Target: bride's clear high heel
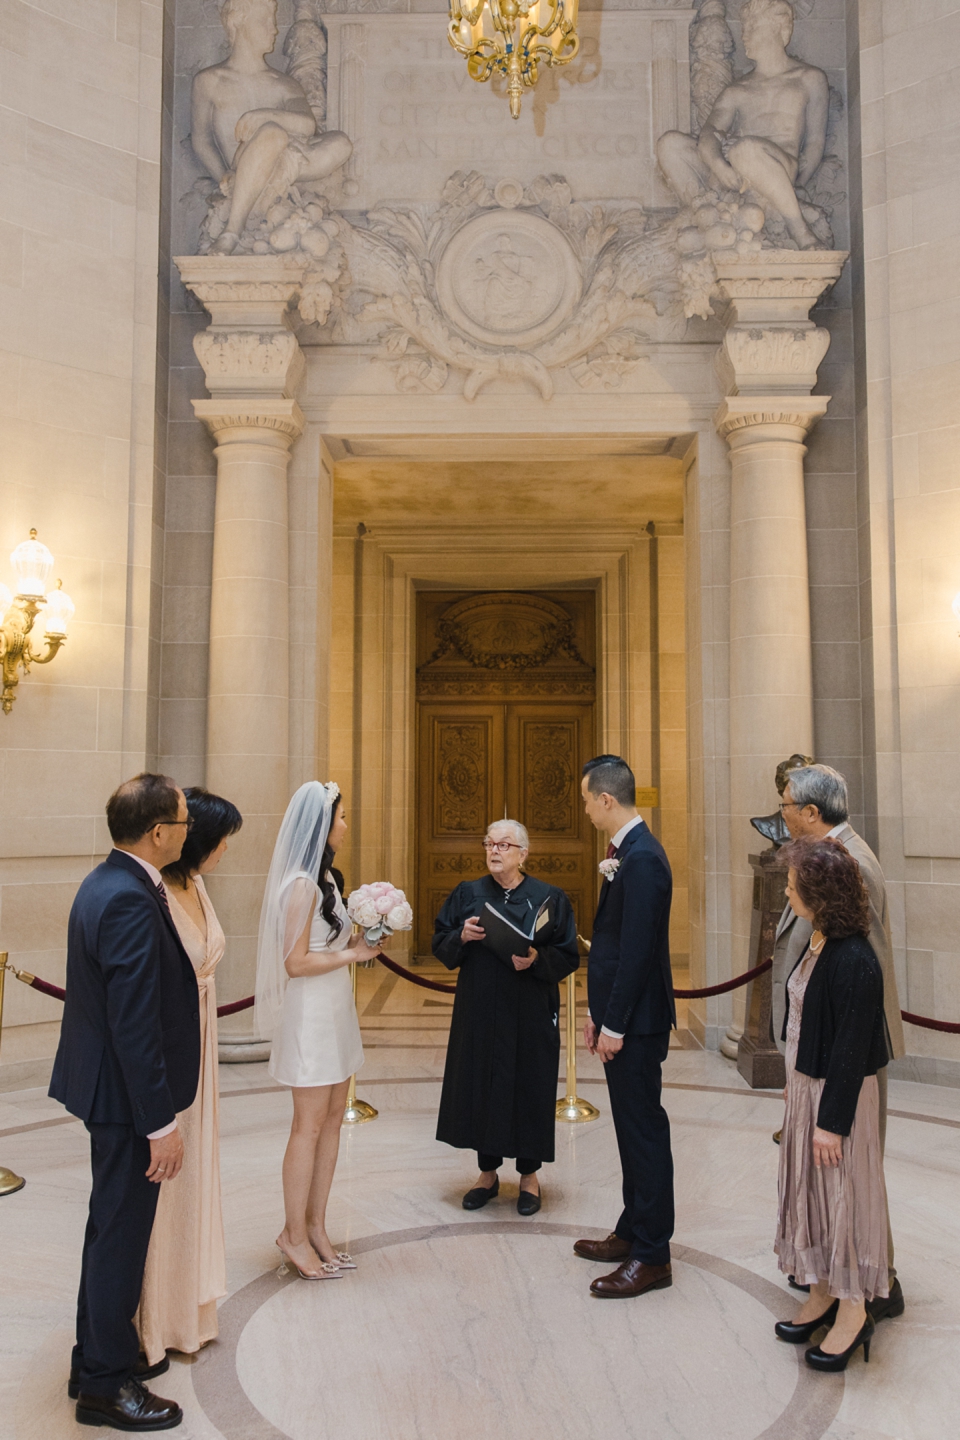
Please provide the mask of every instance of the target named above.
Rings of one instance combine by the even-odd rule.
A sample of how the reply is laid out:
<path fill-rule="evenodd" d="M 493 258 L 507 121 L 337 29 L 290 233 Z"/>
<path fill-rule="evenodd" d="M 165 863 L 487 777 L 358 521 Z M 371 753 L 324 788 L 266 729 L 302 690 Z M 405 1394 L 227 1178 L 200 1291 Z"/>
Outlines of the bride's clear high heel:
<path fill-rule="evenodd" d="M 336 1251 L 334 1263 L 342 1270 L 349 1269 L 358 1269 L 357 1265 L 350 1254 L 344 1251 Z"/>
<path fill-rule="evenodd" d="M 277 1273 L 281 1278 L 288 1274 L 291 1266 L 295 1269 L 300 1278 L 307 1281 L 316 1281 L 333 1278 L 340 1278 L 342 1273 L 339 1265 L 333 1262 L 320 1262 L 321 1268 L 319 1273 L 308 1273 L 301 1270 L 282 1248 L 278 1242 L 276 1242 L 282 1258 Z"/>

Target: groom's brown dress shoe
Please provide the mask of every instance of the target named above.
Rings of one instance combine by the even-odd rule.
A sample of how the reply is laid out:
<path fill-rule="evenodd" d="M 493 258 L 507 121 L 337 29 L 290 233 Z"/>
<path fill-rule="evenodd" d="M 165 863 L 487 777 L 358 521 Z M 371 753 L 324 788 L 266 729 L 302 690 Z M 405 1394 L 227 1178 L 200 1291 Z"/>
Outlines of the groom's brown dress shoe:
<path fill-rule="evenodd" d="M 154 1395 L 135 1379 L 131 1379 L 113 1397 L 80 1394 L 76 1407 L 76 1419 L 78 1423 L 93 1426 L 106 1426 L 119 1430 L 139 1433 L 175 1428 L 183 1420 L 183 1412 L 178 1404 Z"/>
<path fill-rule="evenodd" d="M 630 1256 L 630 1242 L 621 1239 L 613 1232 L 602 1241 L 582 1239 L 575 1242 L 574 1252 L 584 1258 L 605 1263 L 623 1261 Z"/>
<path fill-rule="evenodd" d="M 596 1279 L 590 1286 L 591 1293 L 603 1298 L 627 1298 L 641 1295 L 650 1290 L 669 1288 L 672 1284 L 672 1272 L 670 1264 L 653 1267 L 638 1259 L 627 1259 L 613 1274 Z"/>

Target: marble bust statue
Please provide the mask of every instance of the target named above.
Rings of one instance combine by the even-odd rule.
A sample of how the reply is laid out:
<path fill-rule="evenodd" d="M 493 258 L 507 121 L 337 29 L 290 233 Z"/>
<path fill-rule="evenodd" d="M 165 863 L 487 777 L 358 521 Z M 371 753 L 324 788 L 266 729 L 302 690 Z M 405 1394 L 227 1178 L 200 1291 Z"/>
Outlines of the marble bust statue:
<path fill-rule="evenodd" d="M 198 72 L 192 86 L 192 146 L 200 162 L 231 199 L 226 226 L 211 247 L 212 253 L 232 254 L 249 221 L 266 213 L 297 182 L 325 179 L 347 161 L 352 153 L 352 142 L 340 131 L 317 134 L 317 123 L 302 86 L 295 79 L 271 67 L 266 60 L 277 40 L 277 0 L 226 0 L 219 13 L 231 47 L 227 60 Z"/>
<path fill-rule="evenodd" d="M 658 162 L 668 182 L 684 205 L 693 203 L 698 196 L 711 189 L 745 194 L 765 209 L 777 211 L 798 249 L 815 249 L 820 244 L 804 218 L 795 188 L 805 189 L 822 161 L 826 142 L 829 90 L 825 72 L 786 53 L 793 31 L 793 7 L 785 0 L 748 0 L 741 10 L 743 47 L 754 68 L 748 75 L 727 85 L 718 96 L 698 138 L 676 131 L 666 132 L 657 143 Z"/>

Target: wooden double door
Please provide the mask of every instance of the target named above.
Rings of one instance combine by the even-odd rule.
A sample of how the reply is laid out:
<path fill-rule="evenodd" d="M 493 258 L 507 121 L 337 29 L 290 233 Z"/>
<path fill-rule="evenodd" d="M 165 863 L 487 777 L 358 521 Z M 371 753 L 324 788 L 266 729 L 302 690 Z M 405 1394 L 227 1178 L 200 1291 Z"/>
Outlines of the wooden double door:
<path fill-rule="evenodd" d="M 594 701 L 537 699 L 526 700 L 419 700 L 418 705 L 418 869 L 415 944 L 417 954 L 429 954 L 435 918 L 446 896 L 462 880 L 478 878 L 486 873 L 482 839 L 489 823 L 506 815 L 523 823 L 531 836 L 527 873 L 565 890 L 573 903 L 580 932 L 589 935 L 596 895 L 596 834 L 584 815 L 580 791 L 581 766 L 595 751 Z"/>

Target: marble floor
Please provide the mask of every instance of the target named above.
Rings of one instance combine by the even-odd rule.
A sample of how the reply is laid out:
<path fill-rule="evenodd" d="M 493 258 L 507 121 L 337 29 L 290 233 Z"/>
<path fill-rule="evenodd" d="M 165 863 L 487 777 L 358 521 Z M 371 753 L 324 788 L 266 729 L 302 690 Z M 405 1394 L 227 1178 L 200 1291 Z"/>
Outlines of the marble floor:
<path fill-rule="evenodd" d="M 587 1440 L 941 1440 L 960 1431 L 960 1318 L 954 1308 L 960 1301 L 960 1091 L 892 1081 L 886 1176 L 907 1313 L 880 1326 L 868 1366 L 858 1356 L 844 1376 L 816 1376 L 802 1364 L 802 1350 L 777 1343 L 771 1326 L 796 1308 L 771 1254 L 778 1154 L 770 1139 L 783 1111 L 777 1095 L 748 1090 L 730 1063 L 677 1035 L 664 1071 L 676 1161 L 678 1206 L 673 1289 L 611 1306 L 591 1298 L 587 1285 L 602 1269 L 573 1256 L 573 1238 L 607 1233 L 618 1212 L 616 1150 L 600 1065 L 581 1052 L 579 1091 L 602 1111 L 593 1123 L 558 1127 L 557 1161 L 543 1172 L 545 1205 L 532 1221 L 517 1216 L 515 1176 L 507 1165 L 499 1200 L 473 1216 L 461 1210 L 460 1198 L 475 1176 L 469 1156 L 436 1144 L 433 1135 L 450 1002 L 376 970 L 362 974 L 360 1003 L 367 1057 L 357 1091 L 380 1111 L 376 1121 L 345 1131 L 331 1209 L 331 1234 L 357 1256 L 359 1269 L 317 1286 L 278 1276 L 273 1240 L 281 1225 L 280 1163 L 290 1112 L 289 1094 L 274 1087 L 262 1065 L 222 1065 L 222 1157 L 230 1296 L 220 1306 L 221 1339 L 192 1359 L 178 1356 L 154 1389 L 183 1403 L 185 1440 L 466 1440 L 495 1434 Z M 0 1293 L 0 1440 L 59 1440 L 79 1434 L 65 1388 L 88 1180 L 85 1132 L 36 1086 L 0 1093 L 0 1160 L 28 1178 L 24 1191 L 0 1201 L 4 1240 Z"/>

